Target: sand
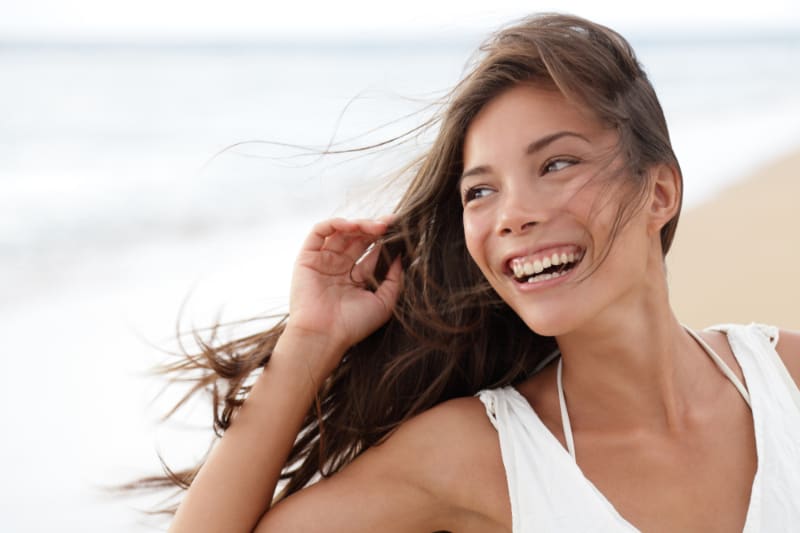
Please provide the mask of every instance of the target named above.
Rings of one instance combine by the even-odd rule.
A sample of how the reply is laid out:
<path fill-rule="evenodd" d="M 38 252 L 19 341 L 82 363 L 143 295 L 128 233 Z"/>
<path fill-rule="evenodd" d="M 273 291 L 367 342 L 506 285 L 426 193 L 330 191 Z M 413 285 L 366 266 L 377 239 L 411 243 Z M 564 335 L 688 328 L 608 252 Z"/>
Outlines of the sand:
<path fill-rule="evenodd" d="M 674 245 L 667 262 L 672 304 L 679 318 L 691 327 L 703 327 L 711 324 L 733 322 L 742 323 L 757 322 L 773 324 L 790 329 L 800 329 L 800 236 L 800 149 L 778 159 L 715 197 L 712 201 L 683 213 Z"/>

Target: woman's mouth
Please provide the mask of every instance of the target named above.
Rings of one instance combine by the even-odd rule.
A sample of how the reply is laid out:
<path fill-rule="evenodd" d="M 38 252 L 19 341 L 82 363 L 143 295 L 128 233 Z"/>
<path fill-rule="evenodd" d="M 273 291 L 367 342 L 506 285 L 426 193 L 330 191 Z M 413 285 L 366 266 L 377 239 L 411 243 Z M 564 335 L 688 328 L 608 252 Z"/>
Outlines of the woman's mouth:
<path fill-rule="evenodd" d="M 564 275 L 576 267 L 584 255 L 585 250 L 576 246 L 565 246 L 540 252 L 527 256 L 513 258 L 507 263 L 510 273 L 514 280 L 520 283 L 528 283 L 532 284 L 550 280 Z"/>

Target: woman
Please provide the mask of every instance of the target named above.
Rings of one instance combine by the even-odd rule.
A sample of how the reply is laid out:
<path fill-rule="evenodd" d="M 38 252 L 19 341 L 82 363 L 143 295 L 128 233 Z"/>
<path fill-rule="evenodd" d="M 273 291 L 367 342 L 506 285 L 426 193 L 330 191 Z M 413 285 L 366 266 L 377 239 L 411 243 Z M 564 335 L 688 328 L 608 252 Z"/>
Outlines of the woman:
<path fill-rule="evenodd" d="M 439 134 L 429 152 L 416 164 L 414 178 L 392 217 L 382 220 L 331 220 L 316 225 L 304 244 L 293 274 L 289 317 L 272 331 L 205 350 L 176 369 L 208 369 L 203 382 L 214 390 L 218 431 L 224 434 L 198 472 L 174 474 L 171 479 L 189 486 L 170 531 L 351 531 L 742 531 L 786 531 L 800 522 L 800 335 L 764 326 L 733 326 L 695 333 L 683 327 L 669 307 L 664 259 L 672 241 L 681 205 L 682 180 L 658 100 L 627 42 L 611 30 L 579 18 L 545 14 L 498 32 L 484 47 L 475 69 L 456 87 L 441 118 Z M 271 505 L 280 477 L 287 483 Z"/>

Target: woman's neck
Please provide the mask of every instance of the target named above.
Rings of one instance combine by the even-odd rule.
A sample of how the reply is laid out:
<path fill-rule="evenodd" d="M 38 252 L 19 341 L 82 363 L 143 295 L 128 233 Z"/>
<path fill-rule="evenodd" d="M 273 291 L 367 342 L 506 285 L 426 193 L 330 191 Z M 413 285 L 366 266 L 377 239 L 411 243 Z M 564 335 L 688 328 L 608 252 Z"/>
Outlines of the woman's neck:
<path fill-rule="evenodd" d="M 659 430 L 681 431 L 695 400 L 702 390 L 702 380 L 713 370 L 713 365 L 700 346 L 685 331 L 669 306 L 665 281 L 662 288 L 657 283 L 615 304 L 591 322 L 578 330 L 557 338 L 563 359 L 563 383 L 571 417 L 578 428 L 611 430 L 648 427 Z"/>

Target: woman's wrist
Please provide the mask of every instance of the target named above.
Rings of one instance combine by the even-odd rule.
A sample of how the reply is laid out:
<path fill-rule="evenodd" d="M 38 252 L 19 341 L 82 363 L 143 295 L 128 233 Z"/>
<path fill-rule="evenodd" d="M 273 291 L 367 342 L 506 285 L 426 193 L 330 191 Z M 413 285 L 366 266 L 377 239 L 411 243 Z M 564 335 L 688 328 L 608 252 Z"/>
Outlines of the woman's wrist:
<path fill-rule="evenodd" d="M 337 341 L 329 335 L 297 327 L 288 324 L 276 344 L 270 359 L 270 365 L 283 367 L 295 375 L 306 375 L 317 390 L 338 364 L 347 348 L 342 342 Z"/>

